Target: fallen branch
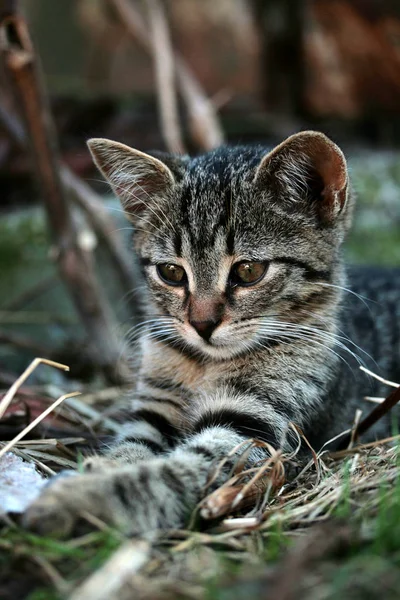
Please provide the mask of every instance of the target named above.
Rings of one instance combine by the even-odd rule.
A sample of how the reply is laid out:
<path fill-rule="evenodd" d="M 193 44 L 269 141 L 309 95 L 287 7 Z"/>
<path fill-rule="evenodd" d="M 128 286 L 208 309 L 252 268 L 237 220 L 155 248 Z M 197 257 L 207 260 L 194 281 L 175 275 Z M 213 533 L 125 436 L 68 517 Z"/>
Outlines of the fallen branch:
<path fill-rule="evenodd" d="M 90 345 L 90 350 L 96 364 L 110 381 L 120 381 L 127 378 L 127 368 L 121 360 L 121 350 L 119 342 L 115 334 L 116 328 L 111 309 L 102 294 L 96 278 L 89 253 L 82 248 L 70 208 L 64 195 L 59 175 L 58 151 L 46 95 L 39 77 L 36 57 L 24 17 L 18 12 L 16 0 L 0 4 L 1 14 L 6 14 L 0 23 L 0 49 L 6 73 L 10 80 L 25 120 L 34 167 L 41 189 L 55 248 L 55 255 L 61 277 L 69 289 L 77 311 L 87 331 Z"/>

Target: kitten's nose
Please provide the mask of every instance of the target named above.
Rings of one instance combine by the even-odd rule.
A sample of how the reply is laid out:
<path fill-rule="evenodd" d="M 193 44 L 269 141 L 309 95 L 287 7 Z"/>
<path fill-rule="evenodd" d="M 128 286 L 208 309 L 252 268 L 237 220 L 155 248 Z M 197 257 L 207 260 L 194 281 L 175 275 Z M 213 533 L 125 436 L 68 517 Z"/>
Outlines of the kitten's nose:
<path fill-rule="evenodd" d="M 221 319 L 217 320 L 193 321 L 189 321 L 192 326 L 203 339 L 208 342 L 213 332 L 218 326 L 221 322 Z"/>

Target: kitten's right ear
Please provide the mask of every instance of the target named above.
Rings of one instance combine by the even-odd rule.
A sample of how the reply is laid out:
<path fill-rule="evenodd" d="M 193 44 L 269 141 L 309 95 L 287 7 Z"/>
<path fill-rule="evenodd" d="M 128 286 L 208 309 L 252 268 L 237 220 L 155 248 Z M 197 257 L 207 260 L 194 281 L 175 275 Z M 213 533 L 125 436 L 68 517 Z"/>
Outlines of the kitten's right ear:
<path fill-rule="evenodd" d="M 160 160 L 121 143 L 102 138 L 91 138 L 87 143 L 93 159 L 96 165 L 110 184 L 113 190 L 119 197 L 128 218 L 132 219 L 144 210 L 153 197 L 165 196 L 175 183 L 175 179 L 170 169 Z"/>
<path fill-rule="evenodd" d="M 306 199 L 308 205 L 317 210 L 322 220 L 326 223 L 333 223 L 342 212 L 346 205 L 348 197 L 348 178 L 346 161 L 343 153 L 337 145 L 322 133 L 313 131 L 303 131 L 288 138 L 264 157 L 256 170 L 254 182 L 260 186 L 275 184 L 289 192 L 291 199 L 300 204 Z"/>

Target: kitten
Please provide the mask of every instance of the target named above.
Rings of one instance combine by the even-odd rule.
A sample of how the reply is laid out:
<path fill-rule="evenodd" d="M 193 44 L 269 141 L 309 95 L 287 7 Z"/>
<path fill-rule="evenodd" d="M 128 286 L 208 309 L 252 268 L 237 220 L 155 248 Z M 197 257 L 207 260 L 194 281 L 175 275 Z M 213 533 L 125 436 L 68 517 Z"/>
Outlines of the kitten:
<path fill-rule="evenodd" d="M 96 164 L 110 183 L 135 227 L 135 247 L 147 281 L 146 319 L 136 332 L 140 338 L 141 360 L 132 401 L 132 413 L 117 442 L 105 456 L 87 460 L 84 474 L 56 480 L 27 511 L 24 524 L 36 532 L 69 535 L 85 511 L 132 534 L 144 534 L 160 528 L 182 527 L 203 494 L 208 479 L 216 464 L 242 441 L 254 437 L 289 451 L 297 442 L 290 423 L 299 425 L 315 448 L 352 426 L 356 406 L 371 410 L 362 398 L 367 395 L 385 395 L 388 390 L 358 370 L 360 360 L 379 370 L 367 355 L 371 354 L 385 376 L 400 381 L 400 273 L 355 269 L 349 279 L 353 293 L 348 290 L 340 251 L 354 211 L 345 158 L 340 149 L 322 133 L 304 132 L 294 135 L 270 152 L 262 147 L 224 147 L 192 159 L 187 157 L 150 156 L 109 139 L 90 139 L 89 146 Z M 385 434 L 389 423 L 381 421 L 368 437 Z M 214 482 L 220 485 L 233 465 L 229 460 Z M 249 456 L 249 464 L 265 456 L 259 448 Z"/>

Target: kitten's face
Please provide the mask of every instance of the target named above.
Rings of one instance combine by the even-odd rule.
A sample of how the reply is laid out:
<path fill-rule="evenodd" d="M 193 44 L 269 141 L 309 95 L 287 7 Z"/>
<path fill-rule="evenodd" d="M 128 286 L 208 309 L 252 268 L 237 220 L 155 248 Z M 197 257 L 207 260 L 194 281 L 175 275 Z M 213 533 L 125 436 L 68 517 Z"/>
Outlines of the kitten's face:
<path fill-rule="evenodd" d="M 225 359 L 267 345 L 282 334 L 282 322 L 290 333 L 291 324 L 308 322 L 313 314 L 322 317 L 336 301 L 335 289 L 325 285 L 335 281 L 338 251 L 346 225 L 345 213 L 347 176 L 336 174 L 334 160 L 344 155 L 320 134 L 316 141 L 334 156 L 324 157 L 322 173 L 315 168 L 314 156 L 308 162 L 300 156 L 294 161 L 285 144 L 269 155 L 261 148 L 224 148 L 191 160 L 174 160 L 170 168 L 156 159 L 141 154 L 137 160 L 154 161 L 152 174 L 142 165 L 141 182 L 130 183 L 126 163 L 116 182 L 100 163 L 117 192 L 122 196 L 136 226 L 135 245 L 143 264 L 153 307 L 149 311 L 149 318 L 160 317 L 150 324 L 152 337 L 161 337 L 172 345 L 218 359 Z M 100 158 L 92 148 L 98 163 Z M 294 150 L 298 152 L 298 140 Z"/>

